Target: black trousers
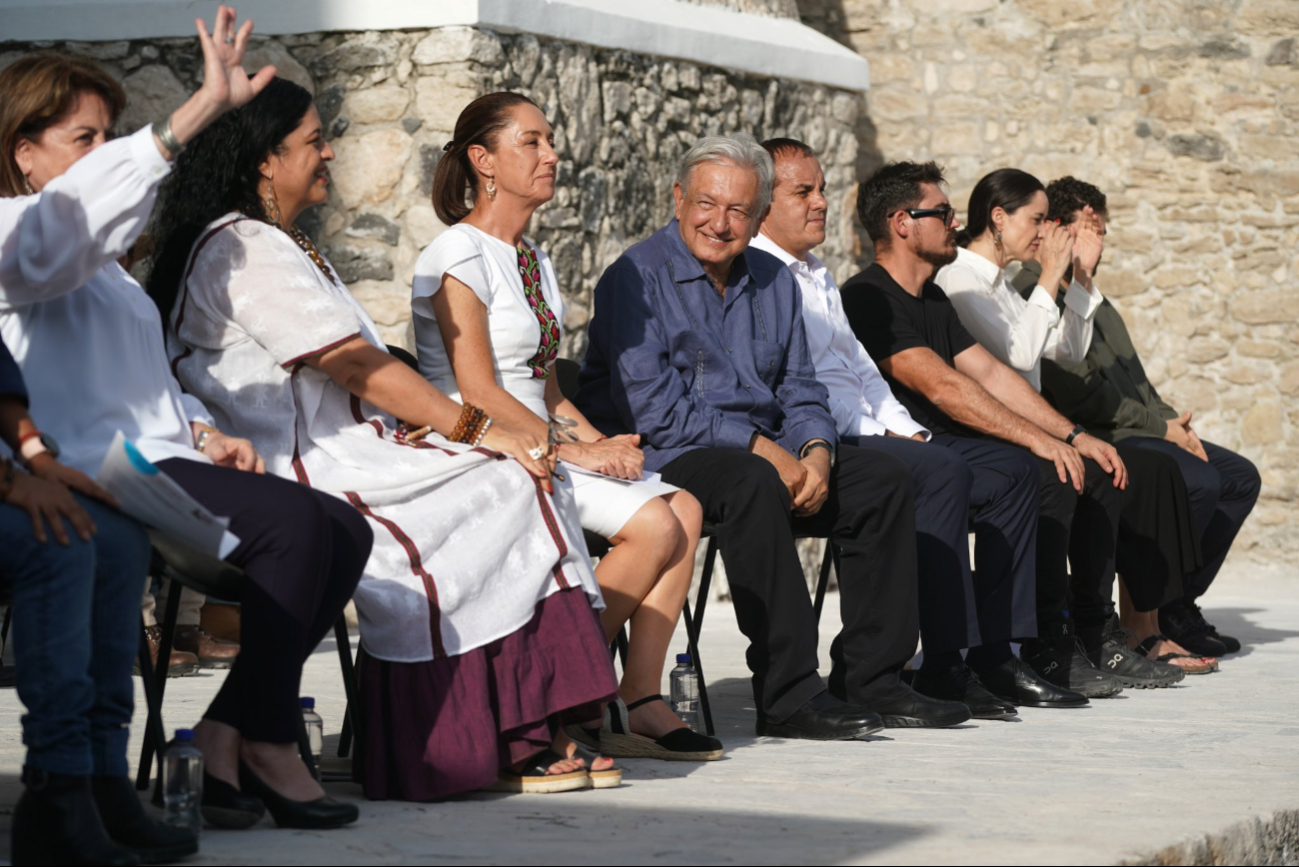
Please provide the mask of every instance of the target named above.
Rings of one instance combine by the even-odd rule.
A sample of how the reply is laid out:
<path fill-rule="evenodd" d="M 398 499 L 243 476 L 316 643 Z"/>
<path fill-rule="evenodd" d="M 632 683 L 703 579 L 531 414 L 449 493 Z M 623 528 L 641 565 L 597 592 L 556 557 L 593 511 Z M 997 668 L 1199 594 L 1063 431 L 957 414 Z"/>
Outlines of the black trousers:
<path fill-rule="evenodd" d="M 1169 455 L 1180 467 L 1190 498 L 1199 534 L 1203 562 L 1201 567 L 1184 578 L 1184 597 L 1191 602 L 1206 592 L 1220 569 L 1237 534 L 1255 505 L 1261 489 L 1261 480 L 1257 469 L 1249 460 L 1227 449 L 1208 442 L 1203 443 L 1208 459 L 1208 463 L 1167 441 L 1147 437 L 1133 437 L 1123 441 L 1131 446 Z"/>
<path fill-rule="evenodd" d="M 1030 457 L 1016 447 L 987 440 L 941 436 L 925 443 L 883 435 L 842 440 L 864 448 L 892 455 L 909 465 L 915 485 L 920 634 L 927 655 L 1036 635 L 1034 563 L 1038 508 L 1038 470 Z M 976 536 L 975 569 L 971 569 L 968 540 L 971 521 Z"/>
<path fill-rule="evenodd" d="M 705 518 L 718 525 L 718 540 L 741 630 L 750 641 L 747 655 L 758 711 L 772 721 L 783 721 L 826 687 L 817 672 L 818 627 L 795 545 L 796 536 L 826 536 L 841 550 L 840 599 L 843 628 L 832 647 L 832 684 L 850 703 L 868 706 L 903 692 L 899 672 L 914 653 L 918 636 L 914 492 L 909 468 L 893 457 L 841 445 L 826 504 L 814 517 L 793 517 L 789 496 L 774 467 L 765 460 L 741 449 L 697 449 L 675 459 L 661 469 L 664 480 L 687 490 L 701 502 Z"/>
<path fill-rule="evenodd" d="M 1133 606 L 1138 611 L 1150 611 L 1181 598 L 1184 593 L 1184 577 L 1201 567 L 1199 537 L 1186 484 L 1175 460 L 1161 452 L 1143 449 L 1126 440 L 1115 445 L 1129 472 L 1129 483 L 1125 492 L 1125 504 L 1121 517 L 1116 566 L 1128 589 Z M 1088 613 L 1079 611 L 1079 617 L 1086 620 Z"/>
<path fill-rule="evenodd" d="M 369 556 L 374 536 L 365 518 L 345 501 L 280 477 L 243 472 L 184 459 L 161 460 L 159 467 L 213 514 L 230 518 L 229 529 L 242 541 L 227 559 L 244 570 L 246 579 L 241 600 L 241 653 L 204 717 L 233 726 L 245 739 L 275 743 L 296 743 L 300 713 L 298 694 L 303 663 L 336 621 L 356 587 Z"/>

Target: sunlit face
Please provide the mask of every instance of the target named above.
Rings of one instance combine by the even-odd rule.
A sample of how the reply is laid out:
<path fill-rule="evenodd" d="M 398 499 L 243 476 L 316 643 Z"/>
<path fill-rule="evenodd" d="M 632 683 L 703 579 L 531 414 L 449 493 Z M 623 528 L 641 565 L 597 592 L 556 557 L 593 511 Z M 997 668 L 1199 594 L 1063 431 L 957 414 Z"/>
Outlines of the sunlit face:
<path fill-rule="evenodd" d="M 79 94 L 72 110 L 38 135 L 35 141 L 20 138 L 15 146 L 14 157 L 21 172 L 26 176 L 31 187 L 38 192 L 53 179 L 61 175 L 77 161 L 113 137 L 113 119 L 103 99 L 96 93 L 84 91 Z"/>
<path fill-rule="evenodd" d="M 782 156 L 775 162 L 775 184 L 771 206 L 762 224 L 762 231 L 784 250 L 799 259 L 805 259 L 812 249 L 824 242 L 826 234 L 827 201 L 825 195 L 825 179 L 819 162 L 814 156 Z"/>
<path fill-rule="evenodd" d="M 322 122 L 316 109 L 313 105 L 307 111 L 298 127 L 284 139 L 279 152 L 271 155 L 261 167 L 263 176 L 269 179 L 287 225 L 307 208 L 324 203 L 327 199 L 329 179 L 328 162 L 334 158 L 334 152 L 323 136 Z"/>
<path fill-rule="evenodd" d="M 512 107 L 512 122 L 499 132 L 493 150 L 487 155 L 480 174 L 485 173 L 493 178 L 499 196 L 521 200 L 535 206 L 549 201 L 555 194 L 557 164 L 559 159 L 554 147 L 555 137 L 551 126 L 537 106 L 525 103 Z"/>
<path fill-rule="evenodd" d="M 675 212 L 682 238 L 692 253 L 710 273 L 726 273 L 735 258 L 741 254 L 755 235 L 763 215 L 755 213 L 759 182 L 755 172 L 727 163 L 702 163 L 693 169 L 688 178 L 688 189 L 683 189 L 679 183 L 674 185 Z"/>
<path fill-rule="evenodd" d="M 1046 217 L 1048 210 L 1048 199 L 1044 191 L 1037 191 L 1028 203 L 1009 213 L 999 207 L 993 209 L 992 216 L 994 230 L 1002 233 L 1001 248 L 1006 261 L 1031 261 L 1035 259 L 1047 228 Z"/>
<path fill-rule="evenodd" d="M 910 217 L 905 210 L 894 215 L 891 219 L 907 221 L 897 227 L 907 232 L 908 243 L 912 251 L 921 259 L 939 268 L 956 260 L 956 237 L 961 225 L 955 218 L 948 227 L 941 218 L 936 216 Z M 921 185 L 922 197 L 911 210 L 951 207 L 949 197 L 939 185 L 926 183 Z"/>

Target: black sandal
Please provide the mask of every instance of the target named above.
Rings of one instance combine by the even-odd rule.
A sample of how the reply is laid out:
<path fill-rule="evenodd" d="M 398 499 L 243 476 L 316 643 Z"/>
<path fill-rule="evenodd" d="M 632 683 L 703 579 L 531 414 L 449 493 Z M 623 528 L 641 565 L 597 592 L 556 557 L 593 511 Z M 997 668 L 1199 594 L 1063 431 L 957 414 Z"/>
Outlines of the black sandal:
<path fill-rule="evenodd" d="M 558 762 L 567 761 L 567 758 L 548 748 L 535 754 L 525 761 L 522 769 L 518 771 L 507 768 L 499 769 L 497 782 L 485 788 L 489 791 L 544 794 L 586 789 L 591 783 L 586 768 L 562 774 L 547 774 L 548 769 Z"/>
<path fill-rule="evenodd" d="M 614 764 L 603 770 L 593 770 L 595 761 L 601 758 L 611 758 L 591 751 L 575 741 L 573 757 L 585 760 L 588 775 L 593 789 L 613 788 L 621 785 L 623 773 L 621 768 Z"/>
<path fill-rule="evenodd" d="M 657 739 L 631 732 L 628 712 L 653 701 L 664 701 L 662 695 L 656 694 L 639 699 L 629 705 L 618 699 L 608 705 L 605 716 L 605 723 L 600 732 L 599 747 L 603 755 L 619 758 L 650 758 L 681 761 L 712 761 L 722 757 L 724 745 L 718 740 L 685 727 L 674 730 Z"/>
<path fill-rule="evenodd" d="M 1210 657 L 1202 657 L 1187 653 L 1166 653 L 1154 658 L 1156 661 L 1172 665 L 1171 660 L 1181 658 L 1194 660 L 1204 667 L 1194 668 L 1183 666 L 1176 666 L 1188 675 L 1200 675 L 1213 673 L 1219 670 L 1217 660 Z M 1156 643 L 1170 640 L 1166 636 L 1157 633 L 1149 636 L 1137 645 L 1136 649 L 1148 658 Z"/>

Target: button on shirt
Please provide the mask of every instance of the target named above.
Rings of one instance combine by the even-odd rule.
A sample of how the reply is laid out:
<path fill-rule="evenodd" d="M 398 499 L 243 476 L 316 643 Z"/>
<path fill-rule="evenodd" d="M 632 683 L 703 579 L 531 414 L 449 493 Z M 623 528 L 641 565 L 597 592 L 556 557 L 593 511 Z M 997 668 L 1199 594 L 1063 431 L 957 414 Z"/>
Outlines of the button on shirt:
<path fill-rule="evenodd" d="M 604 273 L 595 290 L 588 349 L 582 369 L 577 404 L 590 421 L 607 434 L 641 433 L 647 470 L 658 470 L 675 458 L 698 447 L 747 449 L 755 433 L 760 433 L 796 455 L 806 443 L 817 438 L 835 443 L 835 425 L 828 408 L 826 388 L 817 381 L 805 335 L 798 287 L 788 270 L 772 256 L 750 248 L 734 261 L 724 299 L 684 243 L 675 220 L 649 238 L 631 248 Z"/>
<path fill-rule="evenodd" d="M 1004 271 L 993 262 L 965 248 L 959 248 L 956 261 L 939 270 L 934 279 L 947 295 L 965 327 L 992 354 L 1022 375 L 1037 391 L 1041 391 L 1041 359 L 1074 364 L 1083 361 L 1091 342 L 1094 316 L 1103 298 L 1098 291 L 1089 291 L 1075 280 L 1064 295 L 1065 310 L 1062 316 L 1050 294 L 1039 284 L 1026 300 L 1008 282 Z"/>
<path fill-rule="evenodd" d="M 784 263 L 797 282 L 801 291 L 804 327 L 817 378 L 829 391 L 829 407 L 841 436 L 850 437 L 884 435 L 890 431 L 908 438 L 919 432 L 927 442 L 931 433 L 913 420 L 907 410 L 896 398 L 874 362 L 853 333 L 843 309 L 840 290 L 824 264 L 810 253 L 805 262 L 794 257 L 764 234 L 759 234 L 749 246 L 768 252 Z"/>

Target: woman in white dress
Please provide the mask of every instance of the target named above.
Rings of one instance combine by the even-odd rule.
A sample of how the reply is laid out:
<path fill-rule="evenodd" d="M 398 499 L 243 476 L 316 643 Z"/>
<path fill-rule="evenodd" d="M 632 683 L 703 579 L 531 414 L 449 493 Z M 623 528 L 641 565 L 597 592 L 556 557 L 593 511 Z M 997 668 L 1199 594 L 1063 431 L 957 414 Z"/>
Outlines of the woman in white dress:
<path fill-rule="evenodd" d="M 269 472 L 345 498 L 370 520 L 375 546 L 354 597 L 360 619 L 363 741 L 358 752 L 359 774 L 368 798 L 431 800 L 498 783 L 512 791 L 556 791 L 618 783 L 621 773 L 606 759 L 569 758 L 573 746 L 558 727 L 586 718 L 615 692 L 616 682 L 594 608 L 601 602 L 567 488 L 552 489 L 544 441 L 447 397 L 389 354 L 372 320 L 294 221 L 304 210 L 327 199 L 329 160 L 334 158 L 309 92 L 277 78 L 254 100 L 209 129 L 191 145 L 163 193 L 156 223 L 162 230 L 149 288 L 170 317 L 172 366 L 189 392 L 202 398 L 222 424 L 250 438 L 264 455 Z M 431 431 L 423 439 L 405 433 L 415 427 Z"/>
<path fill-rule="evenodd" d="M 89 61 L 52 54 L 28 55 L 0 72 L 0 137 L 5 145 L 0 172 L 0 328 L 31 389 L 31 414 L 62 447 L 62 465 L 86 475 L 97 473 L 119 431 L 167 476 L 216 515 L 227 517 L 240 543 L 226 558 L 244 570 L 241 653 L 194 732 L 205 757 L 202 810 L 209 823 L 247 828 L 269 810 L 279 826 L 327 828 L 357 820 L 357 805 L 329 799 L 298 757 L 297 737 L 301 721 L 298 691 L 304 661 L 342 613 L 372 545 L 369 527 L 347 504 L 265 474 L 252 444 L 221 432 L 199 400 L 183 392 L 168 367 L 160 314 L 139 285 L 118 263 L 142 231 L 173 157 L 196 135 L 230 108 L 246 103 L 273 77 L 271 66 L 249 79 L 241 64 L 252 24 L 236 29 L 234 10 L 220 6 L 211 35 L 198 23 L 204 59 L 204 86 L 174 112 L 124 138 L 108 140 L 126 97 L 112 76 Z M 15 813 L 15 856 L 22 863 L 162 863 L 196 850 L 176 851 L 175 829 L 155 829 L 127 777 L 126 748 L 132 709 L 131 660 L 138 648 L 131 636 L 139 608 L 123 613 L 97 591 L 93 606 L 84 596 L 55 617 L 82 618 L 91 640 L 65 642 L 57 648 L 70 669 L 79 656 L 83 680 L 69 683 L 47 666 L 40 674 L 69 711 L 89 713 L 88 727 L 34 740 L 38 755 L 59 740 L 80 756 L 71 766 L 39 768 Z M 133 855 L 86 849 L 103 832 Z M 112 694 L 85 695 L 87 667 Z M 40 627 L 42 609 L 33 606 L 17 637 Z M 125 583 L 137 593 L 145 578 L 146 558 Z"/>
<path fill-rule="evenodd" d="M 434 178 L 433 203 L 440 218 L 450 226 L 419 256 L 413 282 L 412 305 L 421 373 L 441 391 L 485 408 L 493 417 L 541 437 L 547 435 L 548 415 L 570 418 L 577 441 L 557 444 L 561 470 L 573 485 L 581 526 L 613 543 L 595 570 L 607 606 L 601 617 L 608 641 L 630 620 L 630 644 L 618 701 L 609 707 L 602 729 L 572 730 L 579 737 L 610 755 L 708 761 L 721 757 L 721 742 L 690 730 L 660 698 L 664 660 L 691 581 L 703 511 L 692 495 L 656 479 L 642 480 L 643 457 L 636 436 L 605 437 L 561 393 L 553 368 L 560 346 L 565 309 L 549 258 L 522 234 L 534 211 L 554 196 L 557 161 L 551 127 L 537 106 L 521 94 L 502 92 L 479 97 L 462 111 Z"/>

